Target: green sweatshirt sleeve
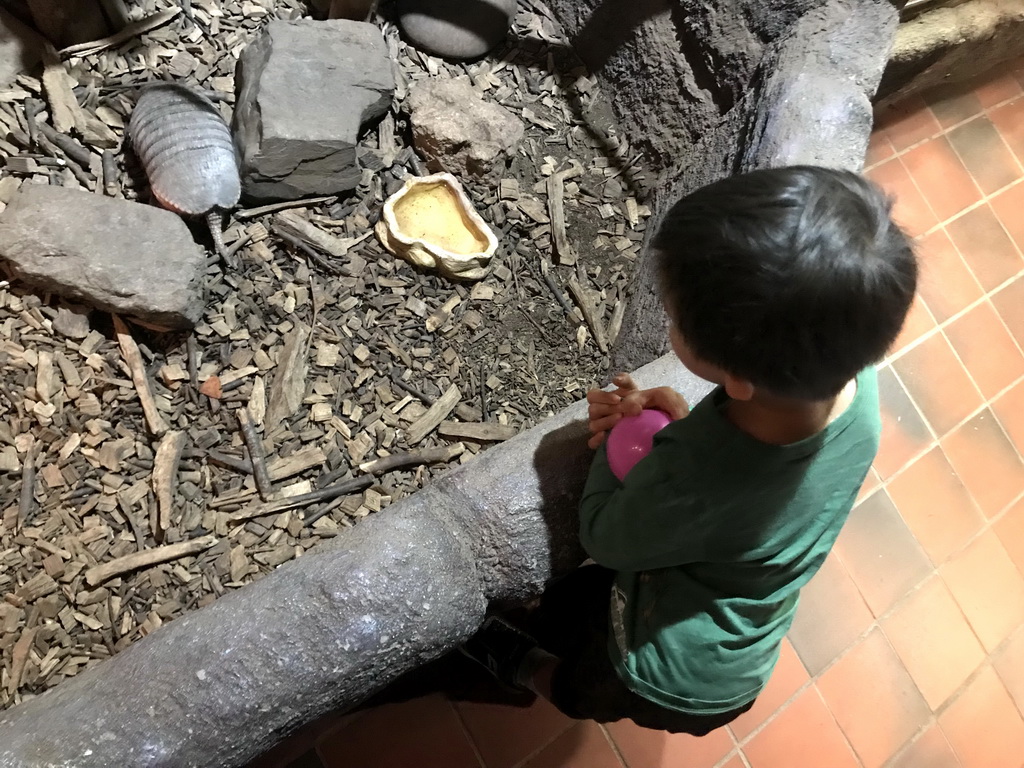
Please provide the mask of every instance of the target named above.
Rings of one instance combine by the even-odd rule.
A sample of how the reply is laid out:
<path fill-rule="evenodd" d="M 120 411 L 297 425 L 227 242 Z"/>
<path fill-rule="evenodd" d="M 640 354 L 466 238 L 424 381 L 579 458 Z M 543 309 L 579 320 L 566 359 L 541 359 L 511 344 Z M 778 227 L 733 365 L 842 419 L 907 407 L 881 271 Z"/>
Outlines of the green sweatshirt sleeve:
<path fill-rule="evenodd" d="M 681 565 L 705 559 L 707 527 L 705 523 L 704 505 L 696 495 L 687 493 L 677 468 L 667 466 L 656 449 L 633 468 L 623 484 L 611 473 L 604 446 L 595 455 L 582 498 L 580 513 L 580 537 L 582 546 L 597 563 L 617 571 L 640 571 Z"/>

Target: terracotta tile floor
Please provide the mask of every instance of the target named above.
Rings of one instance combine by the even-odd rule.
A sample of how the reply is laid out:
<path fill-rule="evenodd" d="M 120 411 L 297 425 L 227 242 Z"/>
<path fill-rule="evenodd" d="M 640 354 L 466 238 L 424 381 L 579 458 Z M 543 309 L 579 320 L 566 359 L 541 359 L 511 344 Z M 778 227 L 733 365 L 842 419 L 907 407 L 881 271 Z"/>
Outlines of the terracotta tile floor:
<path fill-rule="evenodd" d="M 259 763 L 267 768 L 311 766 L 366 768 L 668 768 L 1020 768 L 1024 762 L 1024 376 L 1024 60 L 969 86 L 928 93 L 877 117 L 866 173 L 897 197 L 896 214 L 918 239 L 924 268 L 920 300 L 898 346 L 881 371 L 885 434 L 876 469 L 833 554 L 807 589 L 776 674 L 756 707 L 732 726 L 700 739 L 644 730 L 627 721 L 605 726 L 570 721 L 542 702 L 526 709 L 446 699 L 439 694 L 377 709 L 320 729 Z"/>

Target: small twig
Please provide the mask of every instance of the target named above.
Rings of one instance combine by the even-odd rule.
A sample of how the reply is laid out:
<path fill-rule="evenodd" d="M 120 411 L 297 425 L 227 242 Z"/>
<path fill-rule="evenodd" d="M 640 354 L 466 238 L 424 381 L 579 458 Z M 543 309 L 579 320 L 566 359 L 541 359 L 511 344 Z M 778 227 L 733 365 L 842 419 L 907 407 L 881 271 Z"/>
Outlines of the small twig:
<path fill-rule="evenodd" d="M 190 333 L 186 341 L 186 360 L 190 383 L 193 390 L 198 390 L 199 386 L 197 361 L 198 349 L 196 340 L 194 334 Z"/>
<path fill-rule="evenodd" d="M 33 445 L 23 463 L 19 504 L 19 518 L 23 526 L 28 523 L 34 511 L 35 504 L 34 495 L 36 476 L 36 460 L 38 453 L 39 445 Z"/>
<path fill-rule="evenodd" d="M 236 414 L 242 434 L 249 456 L 257 489 L 262 500 L 267 502 L 272 497 L 273 488 L 266 465 L 261 441 L 246 407 L 237 409 Z"/>
<path fill-rule="evenodd" d="M 283 231 L 275 226 L 274 231 L 276 235 L 286 242 L 299 249 L 304 253 L 317 265 L 333 274 L 338 274 L 341 270 L 321 255 L 312 247 L 297 237 Z"/>
<path fill-rule="evenodd" d="M 129 370 L 143 409 L 147 424 L 152 434 L 156 436 L 162 436 L 168 429 L 167 425 L 158 411 L 140 351 L 124 322 L 115 314 L 113 318 L 115 331 L 124 358 Z"/>
<path fill-rule="evenodd" d="M 7 681 L 7 690 L 9 695 L 14 696 L 21 683 L 21 679 L 25 670 L 36 635 L 40 628 L 35 626 L 23 630 L 18 640 L 14 645 L 12 651 L 12 659 L 11 674 Z"/>
<path fill-rule="evenodd" d="M 486 378 L 485 363 L 482 359 L 480 363 L 478 378 L 479 380 L 479 393 L 481 405 L 481 411 L 482 415 L 481 420 L 486 422 L 488 418 L 488 405 L 486 395 Z"/>
<path fill-rule="evenodd" d="M 247 460 L 234 457 L 214 450 L 207 451 L 207 460 L 212 463 L 229 468 L 241 473 L 251 475 L 253 471 L 251 462 Z"/>
<path fill-rule="evenodd" d="M 239 263 L 234 258 L 237 254 L 252 238 L 252 233 L 246 232 L 243 236 L 238 238 L 231 246 L 226 249 L 225 254 L 225 258 L 227 261 L 231 261 L 237 265 Z"/>
<path fill-rule="evenodd" d="M 576 278 L 572 277 L 568 282 L 570 292 L 580 307 L 586 323 L 590 328 L 596 344 L 602 353 L 608 353 L 608 347 L 604 327 L 597 309 L 585 290 Z"/>
<path fill-rule="evenodd" d="M 42 134 L 70 159 L 85 169 L 90 167 L 92 155 L 89 150 L 79 144 L 66 134 L 60 133 L 45 123 L 39 123 L 37 127 Z"/>
<path fill-rule="evenodd" d="M 405 437 L 408 444 L 413 445 L 419 442 L 431 432 L 451 413 L 461 400 L 461 394 L 457 385 L 453 384 L 442 394 L 442 396 L 430 406 L 427 411 L 405 430 Z"/>
<path fill-rule="evenodd" d="M 368 474 L 376 475 L 397 469 L 432 463 L 447 462 L 457 457 L 463 453 L 464 447 L 460 442 L 456 444 L 394 454 L 361 464 L 359 469 Z"/>
<path fill-rule="evenodd" d="M 409 170 L 416 176 L 422 176 L 427 175 L 427 171 L 421 159 L 413 152 L 409 155 L 408 166 Z"/>
<path fill-rule="evenodd" d="M 127 501 L 118 498 L 122 513 L 132 530 L 136 543 L 137 552 L 142 552 L 145 547 L 145 536 L 137 518 Z"/>
<path fill-rule="evenodd" d="M 258 217 L 266 214 L 289 209 L 312 206 L 335 201 L 337 198 L 336 194 L 331 196 L 326 196 L 287 201 L 236 211 L 234 214 L 235 219 L 243 220 Z"/>
<path fill-rule="evenodd" d="M 116 156 L 114 152 L 108 149 L 103 151 L 101 159 L 102 165 L 104 191 L 106 195 L 113 197 L 119 192 L 119 183 L 116 162 Z"/>
<path fill-rule="evenodd" d="M 114 577 L 143 567 L 171 561 L 198 553 L 207 549 L 216 543 L 217 537 L 212 534 L 187 541 L 134 553 L 88 569 L 85 573 L 85 581 L 90 586 L 96 586 Z"/>
<path fill-rule="evenodd" d="M 418 399 L 429 407 L 435 403 L 436 399 L 427 395 L 412 385 L 402 380 L 397 372 L 392 374 L 391 380 L 401 389 L 407 393 Z"/>
<path fill-rule="evenodd" d="M 36 99 L 29 98 L 24 101 L 24 114 L 28 130 L 29 143 L 35 148 L 37 142 L 38 126 L 36 118 L 41 111 L 45 108 L 45 104 L 41 101 Z"/>
<path fill-rule="evenodd" d="M 61 49 L 58 53 L 65 57 L 75 55 L 83 56 L 94 53 L 119 45 L 123 42 L 156 28 L 170 21 L 180 13 L 180 8 L 175 7 L 171 9 L 154 13 L 136 22 L 131 23 L 119 31 L 107 37 L 94 41 L 86 42 Z"/>
<path fill-rule="evenodd" d="M 158 509 L 157 524 L 153 532 L 156 541 L 162 541 L 164 533 L 170 525 L 170 516 L 173 505 L 173 494 L 179 464 L 187 436 L 184 431 L 174 431 L 166 434 L 157 448 L 153 464 L 153 486 Z"/>
<path fill-rule="evenodd" d="M 321 489 L 298 495 L 282 498 L 262 506 L 233 514 L 230 519 L 234 521 L 247 520 L 253 518 L 319 503 L 365 490 L 374 483 L 374 478 L 368 475 L 364 475 Z"/>
<path fill-rule="evenodd" d="M 218 509 L 224 507 L 242 504 L 250 500 L 256 495 L 256 491 L 245 491 L 231 496 L 224 496 L 215 498 L 210 501 L 207 506 L 212 509 Z"/>
<path fill-rule="evenodd" d="M 319 509 L 309 515 L 305 516 L 303 521 L 305 525 L 310 526 L 318 520 L 334 511 L 338 507 L 345 501 L 343 495 L 333 499 Z"/>
<path fill-rule="evenodd" d="M 81 167 L 74 159 L 66 155 L 62 149 L 52 142 L 44 131 L 36 136 L 38 145 L 43 152 L 60 162 L 62 166 L 70 170 L 80 184 L 88 189 L 95 183 L 95 178 Z M 40 128 L 50 128 L 44 124 L 40 124 Z"/>
<path fill-rule="evenodd" d="M 545 340 L 550 344 L 555 345 L 555 342 L 545 329 L 520 305 L 519 309 L 527 320 L 534 326 Z"/>
<path fill-rule="evenodd" d="M 549 272 L 541 268 L 541 275 L 543 279 L 560 305 L 567 315 L 572 316 L 572 308 L 562 292 L 555 283 Z"/>
<path fill-rule="evenodd" d="M 327 487 L 341 478 L 345 474 L 347 473 L 349 468 L 346 464 L 343 463 L 334 469 L 320 476 L 316 481 L 317 488 L 323 488 Z"/>

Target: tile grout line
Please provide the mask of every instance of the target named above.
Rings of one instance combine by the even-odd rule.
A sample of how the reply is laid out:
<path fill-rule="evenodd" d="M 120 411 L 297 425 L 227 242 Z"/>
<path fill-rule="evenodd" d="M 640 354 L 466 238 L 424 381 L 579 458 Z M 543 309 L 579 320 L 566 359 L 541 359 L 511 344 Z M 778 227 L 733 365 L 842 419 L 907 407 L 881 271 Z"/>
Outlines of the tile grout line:
<path fill-rule="evenodd" d="M 514 768 L 526 768 L 530 762 L 536 758 L 539 754 L 550 746 L 556 741 L 573 729 L 579 726 L 586 721 L 571 720 L 565 727 L 543 743 L 511 767 Z"/>
<path fill-rule="evenodd" d="M 990 291 L 986 293 L 940 323 L 936 322 L 935 327 L 931 328 L 896 351 L 889 354 L 879 363 L 879 367 L 892 364 L 903 357 L 912 350 L 920 346 L 932 337 L 944 332 L 947 327 L 960 320 L 966 315 L 983 304 L 986 300 L 1008 288 L 1011 284 L 1024 277 L 1024 257 L 1022 257 L 1022 269 L 1012 277 L 1009 278 Z M 1010 336 L 1024 354 L 1024 349 L 1011 331 Z M 1001 320 L 1003 316 L 997 311 Z M 1009 330 L 1004 321 L 1003 325 Z M 929 314 L 933 317 L 929 307 Z"/>
<path fill-rule="evenodd" d="M 1024 451 L 1017 446 L 997 415 L 991 409 L 992 404 L 1005 396 L 1012 390 L 1024 382 L 1024 374 L 1000 390 L 991 398 L 986 400 L 982 393 L 982 404 L 953 426 L 940 437 L 936 436 L 925 447 L 913 454 L 906 464 L 887 478 L 882 478 L 882 487 L 906 472 L 908 468 L 928 452 L 937 446 L 944 449 L 941 442 L 955 432 L 961 429 L 969 422 L 980 415 L 986 410 L 990 410 L 996 422 L 1004 436 L 1013 448 L 1019 460 L 1024 464 Z M 937 435 L 932 426 L 924 415 L 913 396 L 896 369 L 890 364 L 890 368 L 918 413 L 932 434 Z M 977 388 L 973 378 L 960 361 L 972 383 Z M 954 347 L 953 352 L 957 354 Z"/>
<path fill-rule="evenodd" d="M 620 764 L 621 768 L 630 768 L 630 767 L 621 751 L 608 730 L 605 723 L 597 723 L 598 727 L 600 731 L 604 736 L 607 743 Z"/>
<path fill-rule="evenodd" d="M 879 130 L 883 132 L 894 150 L 893 154 L 865 168 L 865 171 L 874 168 L 883 163 L 894 158 L 899 157 L 920 146 L 930 141 L 940 137 L 980 117 L 989 117 L 990 113 L 1011 104 L 1020 99 L 1024 98 L 1024 86 L 1022 86 L 1022 92 L 989 107 L 982 107 L 981 111 L 948 126 L 943 126 L 934 112 L 930 104 L 922 98 L 924 109 L 930 113 L 940 129 L 937 133 L 933 133 L 901 149 L 897 149 L 890 136 L 888 127 L 877 127 L 877 121 L 873 119 L 873 130 Z M 1024 167 L 1024 161 L 1017 157 L 1016 153 L 1007 145 L 1011 155 Z"/>
<path fill-rule="evenodd" d="M 488 768 L 486 763 L 460 712 L 451 699 L 445 696 L 445 701 L 454 716 L 460 727 L 464 737 L 468 743 L 480 767 L 481 768 Z"/>

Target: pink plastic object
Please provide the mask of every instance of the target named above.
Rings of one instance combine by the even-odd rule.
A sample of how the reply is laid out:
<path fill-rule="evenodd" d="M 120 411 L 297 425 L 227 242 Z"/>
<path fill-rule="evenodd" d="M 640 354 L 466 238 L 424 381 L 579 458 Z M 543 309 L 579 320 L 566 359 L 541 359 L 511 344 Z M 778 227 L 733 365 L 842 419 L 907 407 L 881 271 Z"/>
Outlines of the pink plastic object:
<path fill-rule="evenodd" d="M 621 482 L 633 466 L 649 453 L 653 446 L 653 436 L 671 422 L 669 415 L 658 409 L 645 409 L 637 416 L 625 416 L 611 430 L 607 439 L 607 454 L 610 467 L 612 471 Z"/>

